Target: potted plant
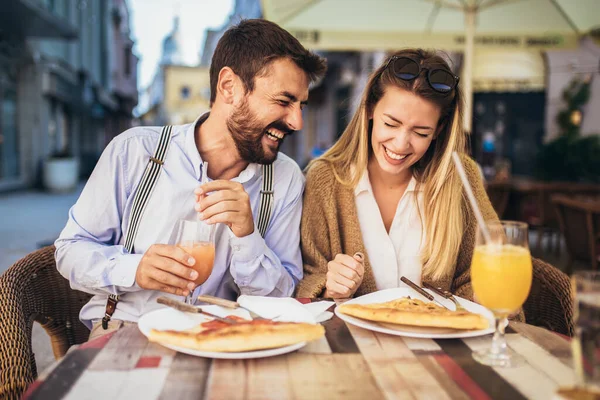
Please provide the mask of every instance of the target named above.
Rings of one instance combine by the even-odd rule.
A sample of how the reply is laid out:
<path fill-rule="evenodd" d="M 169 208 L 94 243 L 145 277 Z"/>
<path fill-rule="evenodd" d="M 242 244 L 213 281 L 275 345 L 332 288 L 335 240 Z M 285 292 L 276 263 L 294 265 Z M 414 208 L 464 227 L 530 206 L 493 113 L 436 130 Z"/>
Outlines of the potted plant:
<path fill-rule="evenodd" d="M 78 182 L 79 170 L 79 164 L 77 159 L 67 150 L 62 150 L 62 151 L 51 154 L 49 158 L 45 160 L 43 171 L 43 180 L 45 188 L 52 192 L 66 192 L 74 190 Z"/>

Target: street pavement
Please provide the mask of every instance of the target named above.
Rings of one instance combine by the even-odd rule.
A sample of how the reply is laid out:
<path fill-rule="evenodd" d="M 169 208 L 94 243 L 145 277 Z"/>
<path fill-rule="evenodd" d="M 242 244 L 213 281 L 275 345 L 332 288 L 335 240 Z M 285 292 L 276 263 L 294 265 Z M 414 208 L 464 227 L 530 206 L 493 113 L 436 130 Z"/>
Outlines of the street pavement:
<path fill-rule="evenodd" d="M 76 201 L 83 187 L 81 184 L 75 191 L 69 193 L 53 194 L 41 191 L 23 191 L 4 194 L 0 194 L 0 274 L 10 267 L 13 263 L 29 253 L 54 241 L 59 235 L 67 220 L 69 209 Z M 32 345 L 39 373 L 54 361 L 49 337 L 38 323 L 34 323 L 32 337 Z"/>

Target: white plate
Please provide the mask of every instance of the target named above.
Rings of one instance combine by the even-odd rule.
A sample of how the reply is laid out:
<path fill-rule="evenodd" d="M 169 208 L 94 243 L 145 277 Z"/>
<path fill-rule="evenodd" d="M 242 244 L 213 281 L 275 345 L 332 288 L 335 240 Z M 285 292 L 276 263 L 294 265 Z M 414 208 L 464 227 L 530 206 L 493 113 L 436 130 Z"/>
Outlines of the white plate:
<path fill-rule="evenodd" d="M 192 328 L 203 322 L 211 320 L 211 318 L 200 314 L 185 313 L 171 308 L 162 308 L 143 315 L 138 322 L 138 326 L 143 335 L 149 337 L 151 329 L 166 330 L 184 330 Z M 201 357 L 221 359 L 248 359 L 269 357 L 284 354 L 295 351 L 306 345 L 306 341 L 291 345 L 278 348 L 246 352 L 236 352 L 232 353 L 199 351 L 177 346 L 166 344 L 160 344 L 166 347 L 179 352 Z M 215 306 L 208 307 L 203 307 L 205 310 L 221 316 L 223 312 L 216 313 Z M 228 314 L 235 314 L 235 312 L 229 312 Z"/>
<path fill-rule="evenodd" d="M 394 335 L 421 338 L 431 338 L 435 339 L 454 338 L 463 338 L 480 336 L 489 334 L 494 332 L 494 318 L 492 312 L 478 304 L 457 296 L 455 296 L 459 303 L 466 309 L 471 312 L 483 315 L 490 323 L 489 328 L 481 330 L 459 330 L 440 328 L 421 327 L 383 323 L 361 319 L 340 313 L 337 306 L 334 312 L 339 318 L 353 325 L 370 330 Z M 428 302 L 430 301 L 409 288 L 393 288 L 374 292 L 348 301 L 343 304 L 360 304 L 381 303 L 408 296 Z M 455 307 L 451 300 L 445 299 L 427 290 L 430 293 L 442 304 L 453 310 Z"/>

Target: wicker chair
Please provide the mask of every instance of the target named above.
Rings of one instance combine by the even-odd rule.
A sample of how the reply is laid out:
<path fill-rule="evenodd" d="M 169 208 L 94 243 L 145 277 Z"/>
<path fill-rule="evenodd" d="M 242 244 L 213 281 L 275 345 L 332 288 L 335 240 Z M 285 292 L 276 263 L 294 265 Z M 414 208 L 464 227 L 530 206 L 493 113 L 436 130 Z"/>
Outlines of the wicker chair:
<path fill-rule="evenodd" d="M 91 295 L 70 289 L 69 282 L 58 273 L 54 258 L 54 246 L 48 246 L 32 253 L 17 262 L 0 277 L 0 398 L 19 398 L 30 383 L 36 379 L 37 371 L 35 359 L 32 349 L 32 328 L 34 320 L 39 322 L 50 336 L 55 357 L 59 358 L 64 355 L 70 346 L 86 342 L 90 332 L 78 319 L 80 309 L 90 299 Z"/>
<path fill-rule="evenodd" d="M 569 336 L 573 336 L 574 331 L 573 310 L 573 294 L 571 284 L 567 275 L 556 268 L 543 262 L 536 260 L 533 265 L 533 280 L 530 294 L 523 307 L 526 321 L 529 324 L 542 327 Z"/>
<path fill-rule="evenodd" d="M 600 198 L 596 197 L 553 196 L 552 201 L 554 205 L 560 226 L 560 228 L 565 238 L 566 245 L 569 256 L 569 262 L 567 266 L 567 273 L 571 272 L 574 261 L 579 261 L 591 266 L 592 270 L 597 270 L 600 263 Z"/>

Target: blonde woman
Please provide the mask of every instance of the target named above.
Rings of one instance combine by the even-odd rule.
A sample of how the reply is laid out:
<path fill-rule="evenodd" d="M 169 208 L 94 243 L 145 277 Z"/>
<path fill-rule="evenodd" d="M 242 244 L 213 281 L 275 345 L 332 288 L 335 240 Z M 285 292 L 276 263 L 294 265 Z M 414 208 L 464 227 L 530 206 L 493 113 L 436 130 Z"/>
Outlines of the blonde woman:
<path fill-rule="evenodd" d="M 417 283 L 425 281 L 469 299 L 473 298 L 469 270 L 475 239 L 476 221 L 463 194 L 461 182 L 452 162 L 451 152 L 461 153 L 468 176 L 486 220 L 498 219 L 486 194 L 476 163 L 465 155 L 467 137 L 462 128 L 462 98 L 457 76 L 453 74 L 444 59 L 431 52 L 418 49 L 398 51 L 373 73 L 364 92 L 360 106 L 340 139 L 325 153 L 308 166 L 301 230 L 304 277 L 297 289 L 297 297 L 316 297 L 345 298 L 362 295 L 377 290 L 401 286 L 400 276 L 405 276 Z"/>

